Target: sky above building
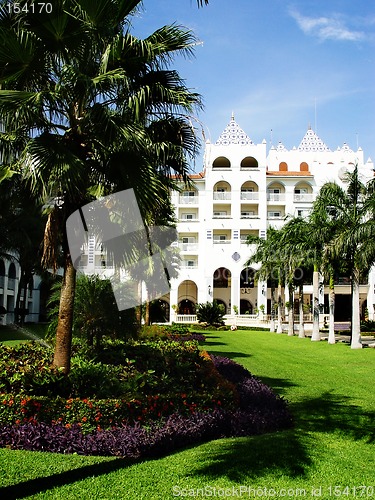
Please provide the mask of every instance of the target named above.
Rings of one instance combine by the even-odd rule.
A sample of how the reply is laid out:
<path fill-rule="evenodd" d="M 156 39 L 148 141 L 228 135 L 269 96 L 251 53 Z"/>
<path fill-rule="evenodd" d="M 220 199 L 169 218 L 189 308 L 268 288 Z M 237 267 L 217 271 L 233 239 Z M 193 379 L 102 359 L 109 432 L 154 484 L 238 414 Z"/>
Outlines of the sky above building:
<path fill-rule="evenodd" d="M 203 131 L 205 139 L 215 143 L 233 114 L 236 121 L 255 143 L 260 143 L 265 139 L 269 147 L 281 141 L 288 149 L 298 146 L 310 125 L 332 151 L 346 143 L 355 151 L 360 146 L 365 152 L 365 162 L 369 156 L 375 162 L 375 2 L 371 0 L 290 0 L 211 0 L 208 6 L 198 9 L 196 0 L 144 0 L 144 9 L 133 22 L 133 34 L 144 37 L 165 24 L 177 23 L 192 30 L 200 42 L 195 48 L 195 57 L 187 60 L 179 56 L 173 64 L 190 88 L 202 95 L 205 109 L 197 115 L 197 127 Z M 198 172 L 202 169 L 203 147 L 192 169 Z"/>

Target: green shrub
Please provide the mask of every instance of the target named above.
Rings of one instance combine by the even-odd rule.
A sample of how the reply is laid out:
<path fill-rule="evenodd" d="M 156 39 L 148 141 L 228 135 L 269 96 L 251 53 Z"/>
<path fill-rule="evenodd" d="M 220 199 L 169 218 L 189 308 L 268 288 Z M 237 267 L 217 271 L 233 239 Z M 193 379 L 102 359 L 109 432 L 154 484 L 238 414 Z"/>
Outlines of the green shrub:
<path fill-rule="evenodd" d="M 185 324 L 179 323 L 174 323 L 174 322 L 170 325 L 166 325 L 165 327 L 168 334 L 175 335 L 186 335 L 190 330 L 189 326 Z"/>
<path fill-rule="evenodd" d="M 361 331 L 364 332 L 375 332 L 375 321 L 370 320 L 366 320 L 361 322 Z"/>
<path fill-rule="evenodd" d="M 138 336 L 138 339 L 145 340 L 163 339 L 167 339 L 168 334 L 167 329 L 167 327 L 163 325 L 143 325 L 140 329 Z"/>
<path fill-rule="evenodd" d="M 199 323 L 206 323 L 207 325 L 211 325 L 216 326 L 224 324 L 223 317 L 225 314 L 225 309 L 223 305 L 218 303 L 215 299 L 213 302 L 200 303 L 196 305 L 196 310 L 197 318 Z"/>

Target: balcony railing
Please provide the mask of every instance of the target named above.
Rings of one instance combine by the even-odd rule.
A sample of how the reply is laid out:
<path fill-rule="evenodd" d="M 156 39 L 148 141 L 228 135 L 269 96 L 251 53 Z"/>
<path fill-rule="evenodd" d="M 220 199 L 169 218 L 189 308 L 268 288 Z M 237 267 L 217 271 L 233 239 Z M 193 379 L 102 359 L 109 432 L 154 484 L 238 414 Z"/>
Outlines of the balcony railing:
<path fill-rule="evenodd" d="M 179 218 L 179 222 L 195 222 L 199 221 L 199 220 L 196 215 L 196 217 L 192 218 Z"/>
<path fill-rule="evenodd" d="M 232 219 L 231 214 L 215 214 L 211 217 L 214 219 Z"/>
<path fill-rule="evenodd" d="M 184 252 L 193 252 L 198 250 L 198 243 L 179 243 L 178 246 L 179 249 Z"/>
<path fill-rule="evenodd" d="M 259 193 L 257 192 L 241 192 L 241 200 L 259 200 Z"/>
<path fill-rule="evenodd" d="M 267 200 L 273 202 L 284 202 L 285 200 L 285 194 L 275 193 L 267 193 Z"/>
<path fill-rule="evenodd" d="M 198 265 L 196 264 L 193 265 L 181 264 L 180 269 L 185 270 L 191 270 L 198 269 Z"/>
<path fill-rule="evenodd" d="M 309 194 L 306 193 L 302 194 L 294 194 L 294 202 L 313 202 L 313 194 Z"/>
<path fill-rule="evenodd" d="M 227 192 L 215 191 L 213 193 L 213 199 L 216 200 L 231 200 L 231 192 Z"/>
<path fill-rule="evenodd" d="M 199 201 L 199 197 L 197 196 L 186 196 L 180 195 L 179 198 L 179 204 L 193 205 L 197 205 Z"/>
<path fill-rule="evenodd" d="M 216 244 L 230 244 L 231 242 L 231 240 L 229 239 L 221 240 L 217 239 L 213 239 L 213 243 Z"/>

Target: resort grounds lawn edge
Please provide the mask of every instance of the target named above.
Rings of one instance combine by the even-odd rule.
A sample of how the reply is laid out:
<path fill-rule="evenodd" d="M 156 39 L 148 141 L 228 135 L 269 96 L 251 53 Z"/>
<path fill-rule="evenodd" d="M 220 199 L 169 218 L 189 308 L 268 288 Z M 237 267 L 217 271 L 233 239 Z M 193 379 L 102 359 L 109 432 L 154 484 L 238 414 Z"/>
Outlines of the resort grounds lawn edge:
<path fill-rule="evenodd" d="M 264 499 L 267 487 L 271 497 L 274 492 L 306 493 L 305 498 L 314 498 L 314 492 L 327 499 L 341 492 L 348 498 L 354 498 L 364 491 L 368 497 L 375 496 L 375 448 L 375 393 L 372 381 L 375 363 L 375 349 L 352 350 L 345 344 L 330 345 L 326 342 L 318 342 L 266 332 L 238 331 L 205 332 L 206 338 L 204 348 L 213 354 L 227 356 L 238 362 L 288 400 L 295 419 L 295 429 L 246 438 L 220 439 L 179 451 L 160 459 L 135 462 L 103 457 L 88 457 L 5 450 L 0 450 L 1 486 L 1 498 L 69 498 L 92 499 L 96 498 L 165 499 L 197 494 L 201 491 L 226 494 L 226 498 L 236 498 L 240 487 L 258 488 Z M 364 485 L 367 490 L 354 490 Z"/>

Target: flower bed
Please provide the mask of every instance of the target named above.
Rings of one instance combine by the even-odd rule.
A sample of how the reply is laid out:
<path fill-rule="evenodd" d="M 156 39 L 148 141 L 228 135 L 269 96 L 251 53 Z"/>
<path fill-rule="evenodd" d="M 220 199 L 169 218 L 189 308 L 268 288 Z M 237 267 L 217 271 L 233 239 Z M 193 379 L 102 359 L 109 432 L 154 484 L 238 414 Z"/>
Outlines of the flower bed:
<path fill-rule="evenodd" d="M 40 450 L 64 453 L 75 453 L 89 455 L 110 455 L 134 458 L 162 455 L 182 446 L 221 437 L 253 435 L 282 429 L 292 426 L 292 420 L 285 401 L 238 364 L 228 359 L 214 356 L 213 361 L 218 371 L 236 386 L 239 395 L 238 408 L 220 408 L 219 401 L 214 401 L 212 406 L 202 411 L 201 402 L 190 404 L 182 398 L 183 409 L 176 412 L 172 404 L 172 412 L 159 415 L 160 405 L 153 400 L 152 405 L 147 407 L 135 403 L 133 407 L 135 414 L 140 411 L 141 420 L 132 424 L 125 422 L 107 430 L 97 429 L 86 434 L 81 422 L 69 425 L 65 424 L 61 421 L 45 423 L 32 420 L 28 422 L 13 422 L 0 426 L 0 447 L 6 446 L 15 449 Z M 99 407 L 100 419 L 105 415 L 113 417 L 114 404 L 116 410 L 116 402 L 107 401 L 98 407 L 98 402 L 82 401 L 78 402 L 66 401 L 71 406 L 84 404 L 89 408 L 91 403 L 97 418 Z M 43 409 L 35 404 L 35 400 L 23 398 L 16 402 L 14 397 L 13 400 L 6 399 L 5 409 L 16 407 L 21 410 L 29 405 L 38 411 Z M 150 408 L 151 414 L 156 412 L 157 421 L 143 419 L 145 408 Z M 160 398 L 162 405 L 167 403 L 166 399 Z M 148 421 L 147 426 L 141 425 Z"/>

